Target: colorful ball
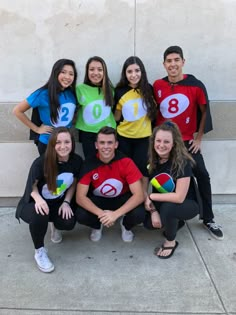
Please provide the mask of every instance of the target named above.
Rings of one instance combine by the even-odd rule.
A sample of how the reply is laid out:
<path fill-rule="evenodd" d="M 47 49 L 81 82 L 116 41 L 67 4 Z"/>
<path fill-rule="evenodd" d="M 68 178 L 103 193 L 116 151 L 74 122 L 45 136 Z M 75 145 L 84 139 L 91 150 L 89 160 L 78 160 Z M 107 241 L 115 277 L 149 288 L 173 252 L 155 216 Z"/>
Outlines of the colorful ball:
<path fill-rule="evenodd" d="M 151 181 L 150 181 L 153 187 L 160 193 L 164 193 L 173 192 L 175 189 L 175 184 L 172 177 L 169 174 L 165 173 L 161 173 L 154 177 L 153 177 Z"/>

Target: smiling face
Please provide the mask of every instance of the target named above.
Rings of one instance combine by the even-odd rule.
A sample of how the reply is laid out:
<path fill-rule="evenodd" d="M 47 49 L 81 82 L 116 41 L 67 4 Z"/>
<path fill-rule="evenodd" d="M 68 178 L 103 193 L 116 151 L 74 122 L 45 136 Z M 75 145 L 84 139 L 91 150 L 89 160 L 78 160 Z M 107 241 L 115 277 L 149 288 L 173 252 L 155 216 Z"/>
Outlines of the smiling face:
<path fill-rule="evenodd" d="M 173 82 L 177 82 L 183 79 L 183 76 L 182 69 L 186 60 L 182 59 L 180 55 L 176 53 L 172 53 L 168 55 L 167 55 L 163 64 L 168 74 L 169 81 Z"/>
<path fill-rule="evenodd" d="M 100 86 L 104 76 L 104 72 L 103 67 L 101 62 L 97 61 L 93 61 L 89 64 L 88 69 L 88 77 L 91 83 L 95 85 Z"/>
<path fill-rule="evenodd" d="M 63 90 L 69 87 L 73 82 L 75 78 L 75 75 L 73 67 L 70 65 L 64 65 L 62 69 L 58 76 L 58 80 Z"/>
<path fill-rule="evenodd" d="M 154 143 L 154 148 L 160 159 L 168 159 L 171 151 L 173 147 L 173 137 L 171 132 L 170 131 L 160 130 L 156 132 Z"/>
<path fill-rule="evenodd" d="M 97 149 L 99 154 L 99 158 L 102 162 L 107 163 L 108 163 L 114 158 L 115 154 L 115 150 L 116 150 L 118 146 L 118 142 L 115 139 L 115 138 L 114 134 L 105 134 L 100 133 L 98 136 L 97 140 L 95 144 L 96 148 Z"/>
<path fill-rule="evenodd" d="M 129 82 L 129 86 L 133 87 L 131 88 L 136 88 L 141 78 L 141 71 L 140 67 L 136 64 L 132 64 L 127 67 L 125 73 L 126 73 L 126 77 Z"/>
<path fill-rule="evenodd" d="M 72 149 L 72 141 L 71 136 L 69 132 L 62 132 L 58 134 L 55 146 L 55 150 L 59 161 L 68 161 L 70 153 L 71 153 Z"/>

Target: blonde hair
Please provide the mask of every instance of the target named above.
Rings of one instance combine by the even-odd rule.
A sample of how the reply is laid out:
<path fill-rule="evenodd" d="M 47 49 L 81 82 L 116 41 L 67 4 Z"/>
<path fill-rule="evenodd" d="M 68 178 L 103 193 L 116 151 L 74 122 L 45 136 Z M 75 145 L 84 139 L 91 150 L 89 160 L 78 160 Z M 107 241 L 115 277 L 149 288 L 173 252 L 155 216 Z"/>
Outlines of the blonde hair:
<path fill-rule="evenodd" d="M 162 124 L 154 128 L 153 132 L 150 138 L 149 145 L 149 172 L 151 173 L 160 163 L 160 158 L 156 151 L 155 152 L 154 145 L 155 139 L 157 132 L 161 130 L 165 131 L 169 131 L 172 135 L 173 139 L 173 146 L 170 153 L 169 159 L 171 162 L 171 174 L 175 179 L 182 173 L 187 162 L 189 160 L 192 166 L 194 166 L 195 162 L 191 155 L 188 153 L 187 149 L 184 144 L 180 131 L 177 125 L 171 121 L 167 121 Z"/>

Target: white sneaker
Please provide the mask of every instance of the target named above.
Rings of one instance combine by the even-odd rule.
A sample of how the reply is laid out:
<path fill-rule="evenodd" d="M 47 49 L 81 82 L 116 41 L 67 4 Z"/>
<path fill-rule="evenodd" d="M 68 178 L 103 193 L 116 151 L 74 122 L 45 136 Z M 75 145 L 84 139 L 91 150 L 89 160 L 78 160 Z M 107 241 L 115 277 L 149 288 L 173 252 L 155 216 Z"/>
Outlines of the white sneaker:
<path fill-rule="evenodd" d="M 90 239 L 91 241 L 96 242 L 100 240 L 102 236 L 102 231 L 103 225 L 101 225 L 100 229 L 93 229 L 91 230 Z"/>
<path fill-rule="evenodd" d="M 121 234 L 122 240 L 125 242 L 132 242 L 134 237 L 134 235 L 132 231 L 130 230 L 126 230 L 125 226 L 123 224 L 123 217 L 120 222 L 121 230 L 122 233 Z"/>
<path fill-rule="evenodd" d="M 41 271 L 48 273 L 53 271 L 54 270 L 54 266 L 50 259 L 49 258 L 47 254 L 47 250 L 43 247 L 40 248 L 35 250 L 35 254 L 34 257 L 38 267 Z"/>
<path fill-rule="evenodd" d="M 61 231 L 58 230 L 54 227 L 55 228 L 51 229 L 51 241 L 54 243 L 58 243 L 62 242 L 62 235 Z"/>

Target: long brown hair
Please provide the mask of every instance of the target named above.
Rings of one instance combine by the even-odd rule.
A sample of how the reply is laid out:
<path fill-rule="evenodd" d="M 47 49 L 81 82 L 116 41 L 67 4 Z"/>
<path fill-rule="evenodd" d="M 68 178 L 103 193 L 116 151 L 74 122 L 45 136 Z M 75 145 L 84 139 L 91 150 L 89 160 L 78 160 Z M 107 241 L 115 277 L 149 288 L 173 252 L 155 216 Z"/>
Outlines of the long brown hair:
<path fill-rule="evenodd" d="M 113 86 L 111 81 L 108 75 L 108 72 L 107 67 L 105 62 L 101 57 L 97 56 L 92 56 L 94 57 L 90 57 L 87 62 L 85 67 L 85 71 L 84 84 L 90 85 L 92 84 L 89 78 L 88 71 L 89 73 L 89 67 L 90 63 L 94 61 L 99 62 L 101 63 L 103 70 L 103 77 L 100 88 L 101 88 L 104 97 L 105 105 L 108 106 L 113 107 L 114 102 L 113 91 Z"/>
<path fill-rule="evenodd" d="M 154 96 L 152 86 L 149 84 L 145 67 L 143 63 L 139 57 L 135 56 L 129 56 L 131 57 L 127 58 L 123 65 L 123 67 L 121 73 L 120 81 L 118 82 L 116 86 L 117 88 L 121 88 L 129 85 L 129 82 L 127 78 L 126 73 L 127 68 L 131 65 L 135 65 L 135 64 L 139 66 L 141 73 L 141 78 L 139 82 L 138 81 L 137 89 L 138 89 L 143 100 L 145 105 L 145 109 L 147 110 L 147 116 L 148 116 L 150 120 L 154 120 L 156 118 L 157 110 L 157 105 Z"/>
<path fill-rule="evenodd" d="M 175 178 L 182 173 L 188 159 L 193 167 L 195 165 L 195 161 L 188 152 L 185 146 L 179 129 L 177 125 L 171 121 L 167 121 L 162 124 L 154 128 L 153 132 L 150 138 L 149 145 L 149 170 L 150 174 L 160 163 L 160 158 L 154 148 L 155 139 L 156 135 L 159 130 L 167 131 L 171 132 L 173 139 L 173 146 L 169 156 L 169 160 L 171 161 L 171 170 L 172 174 L 171 175 Z"/>
<path fill-rule="evenodd" d="M 59 127 L 54 129 L 50 136 L 49 140 L 45 154 L 44 167 L 44 175 L 49 190 L 55 192 L 57 187 L 56 180 L 58 173 L 58 167 L 57 165 L 58 159 L 55 147 L 59 133 L 69 133 L 71 138 L 72 144 L 72 149 L 70 153 L 70 157 L 75 151 L 75 142 L 74 137 L 72 133 L 69 128 L 63 127 Z"/>

